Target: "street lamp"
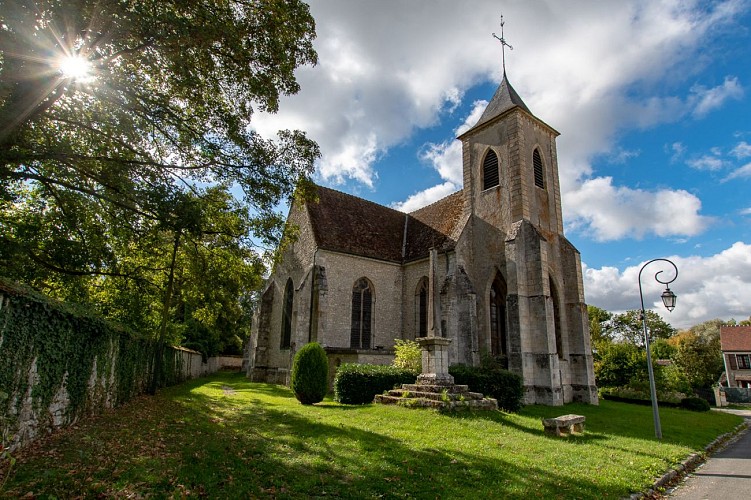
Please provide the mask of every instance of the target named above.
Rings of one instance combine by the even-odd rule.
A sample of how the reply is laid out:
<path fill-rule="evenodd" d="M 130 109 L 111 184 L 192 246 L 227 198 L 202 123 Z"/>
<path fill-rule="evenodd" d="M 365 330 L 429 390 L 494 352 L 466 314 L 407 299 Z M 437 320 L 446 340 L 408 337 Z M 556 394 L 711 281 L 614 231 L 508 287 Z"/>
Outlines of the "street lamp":
<path fill-rule="evenodd" d="M 641 303 L 641 312 L 646 350 L 648 372 L 650 385 L 651 401 L 652 405 L 655 434 L 658 439 L 662 439 L 662 434 L 658 408 L 657 396 L 651 357 L 649 338 L 647 328 L 646 313 L 644 303 L 641 279 L 642 270 L 650 264 L 659 261 L 668 263 L 673 266 L 675 272 L 672 279 L 665 281 L 661 280 L 659 276 L 663 271 L 661 270 L 655 274 L 655 280 L 660 283 L 667 286 L 661 295 L 664 306 L 671 312 L 674 308 L 676 303 L 676 296 L 667 285 L 672 282 L 677 278 L 678 270 L 675 264 L 668 259 L 658 258 L 646 262 L 639 271 L 639 288 Z"/>

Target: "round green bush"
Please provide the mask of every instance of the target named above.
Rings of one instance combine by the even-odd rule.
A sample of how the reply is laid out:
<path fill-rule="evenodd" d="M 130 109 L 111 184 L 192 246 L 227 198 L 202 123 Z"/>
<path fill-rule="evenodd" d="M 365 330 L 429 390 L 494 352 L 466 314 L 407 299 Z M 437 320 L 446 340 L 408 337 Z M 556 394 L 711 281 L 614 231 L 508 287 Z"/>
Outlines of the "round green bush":
<path fill-rule="evenodd" d="M 304 405 L 314 404 L 322 401 L 328 390 L 328 359 L 322 346 L 315 342 L 304 345 L 295 355 L 292 366 L 291 375 L 291 387 L 297 399 Z"/>
<path fill-rule="evenodd" d="M 687 409 L 693 411 L 702 412 L 709 411 L 710 407 L 709 403 L 705 400 L 701 398 L 695 397 L 688 397 L 681 400 L 680 405 L 682 408 Z"/>

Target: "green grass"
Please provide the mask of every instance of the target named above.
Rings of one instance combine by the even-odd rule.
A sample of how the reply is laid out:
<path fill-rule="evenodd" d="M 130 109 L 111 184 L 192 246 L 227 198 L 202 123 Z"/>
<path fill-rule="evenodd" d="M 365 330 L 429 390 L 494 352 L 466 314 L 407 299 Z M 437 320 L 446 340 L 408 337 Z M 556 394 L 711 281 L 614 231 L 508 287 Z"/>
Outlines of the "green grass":
<path fill-rule="evenodd" d="M 106 415 L 76 425 L 17 453 L 18 461 L 0 495 L 16 497 L 31 493 L 39 498 L 115 496 L 129 497 L 290 498 L 322 497 L 453 498 L 618 498 L 649 487 L 656 477 L 743 420 L 736 416 L 715 412 L 697 413 L 676 409 L 661 409 L 664 440 L 654 440 L 651 408 L 605 401 L 599 407 L 574 404 L 560 408 L 527 406 L 519 414 L 489 413 L 447 415 L 430 411 L 378 405 L 344 406 L 327 399 L 316 406 L 302 406 L 285 387 L 251 383 L 241 375 L 224 373 L 167 389 L 152 397 L 142 397 Z M 561 438 L 544 435 L 540 418 L 567 413 L 586 414 L 587 426 L 584 434 Z"/>

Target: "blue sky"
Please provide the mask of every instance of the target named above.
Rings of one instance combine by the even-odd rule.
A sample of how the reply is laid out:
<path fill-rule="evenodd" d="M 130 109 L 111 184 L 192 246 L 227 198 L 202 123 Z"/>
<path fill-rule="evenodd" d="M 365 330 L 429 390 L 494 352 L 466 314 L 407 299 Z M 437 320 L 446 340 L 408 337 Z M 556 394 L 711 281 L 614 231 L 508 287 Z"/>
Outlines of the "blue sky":
<path fill-rule="evenodd" d="M 492 33 L 500 34 L 500 14 L 504 14 L 506 39 L 514 48 L 506 52 L 508 79 L 534 114 L 561 133 L 557 143 L 566 236 L 581 251 L 587 302 L 614 312 L 638 307 L 638 271 L 643 263 L 653 258 L 670 257 L 679 267 L 679 278 L 670 286 L 680 298 L 673 314 L 654 308 L 679 329 L 716 317 L 746 319 L 751 313 L 751 0 L 700 1 L 490 1 L 426 0 L 394 1 L 318 0 L 309 3 L 317 24 L 319 65 L 298 70 L 302 92 L 282 100 L 279 114 L 254 116 L 257 131 L 270 136 L 278 129 L 301 128 L 320 144 L 323 155 L 316 169 L 316 182 L 408 212 L 461 189 L 460 147 L 455 135 L 475 121 L 501 79 L 501 49 Z M 660 289 L 652 278 L 659 266 L 645 270 L 645 303 L 658 304 Z"/>

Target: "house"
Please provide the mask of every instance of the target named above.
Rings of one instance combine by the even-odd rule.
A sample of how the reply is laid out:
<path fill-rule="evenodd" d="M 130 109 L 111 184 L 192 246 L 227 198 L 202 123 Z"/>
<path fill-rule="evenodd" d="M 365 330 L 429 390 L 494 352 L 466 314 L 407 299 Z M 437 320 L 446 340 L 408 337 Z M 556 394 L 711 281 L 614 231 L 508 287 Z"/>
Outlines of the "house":
<path fill-rule="evenodd" d="M 526 404 L 562 405 L 573 400 L 596 404 L 597 398 L 579 251 L 564 237 L 556 146 L 558 132 L 532 113 L 503 74 L 503 80 L 477 123 L 458 138 L 462 144 L 463 189 L 428 206 L 407 214 L 326 187 L 316 186 L 314 201 L 293 203 L 287 221 L 299 230 L 297 239 L 285 248 L 266 285 L 255 316 L 249 348 L 248 376 L 257 381 L 287 383 L 294 352 L 307 342 L 317 341 L 325 347 L 332 371 L 343 362 L 386 364 L 392 362 L 394 340 L 431 336 L 450 338 L 450 363 L 478 364 L 484 355 L 495 356 L 523 378 Z"/>
<path fill-rule="evenodd" d="M 725 369 L 725 379 L 728 387 L 733 388 L 751 388 L 751 326 L 720 326 L 720 333 L 721 347 Z"/>

